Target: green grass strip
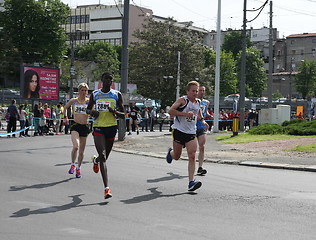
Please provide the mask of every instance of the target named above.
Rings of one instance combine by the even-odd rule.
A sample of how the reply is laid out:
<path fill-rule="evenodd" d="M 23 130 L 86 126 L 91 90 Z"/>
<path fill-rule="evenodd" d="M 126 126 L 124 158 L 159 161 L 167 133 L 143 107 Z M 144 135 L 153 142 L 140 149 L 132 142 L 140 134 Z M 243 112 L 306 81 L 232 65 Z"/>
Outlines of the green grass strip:
<path fill-rule="evenodd" d="M 282 140 L 287 139 L 306 138 L 316 138 L 316 136 L 315 135 L 309 136 L 305 136 L 285 135 L 252 135 L 248 133 L 240 133 L 236 136 L 232 137 L 232 135 L 223 135 L 215 137 L 215 139 L 222 142 L 223 143 L 237 144 L 242 143 L 255 142 L 273 140 Z"/>
<path fill-rule="evenodd" d="M 309 152 L 311 153 L 316 152 L 316 143 L 312 143 L 314 144 L 303 145 L 299 145 L 293 148 L 289 149 L 285 149 L 285 151 L 290 151 L 305 152 Z"/>

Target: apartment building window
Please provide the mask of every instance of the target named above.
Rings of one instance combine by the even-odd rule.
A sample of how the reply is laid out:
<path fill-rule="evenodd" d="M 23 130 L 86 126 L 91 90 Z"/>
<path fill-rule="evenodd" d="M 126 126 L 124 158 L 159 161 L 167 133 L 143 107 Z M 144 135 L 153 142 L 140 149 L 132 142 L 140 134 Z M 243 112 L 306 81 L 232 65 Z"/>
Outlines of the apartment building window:
<path fill-rule="evenodd" d="M 296 55 L 296 50 L 292 50 L 292 55 Z"/>
<path fill-rule="evenodd" d="M 301 55 L 304 55 L 304 51 L 305 50 L 301 49 Z"/>
<path fill-rule="evenodd" d="M 75 24 L 75 18 L 76 20 L 75 16 L 70 16 L 69 24 L 70 23 L 71 24 Z"/>
<path fill-rule="evenodd" d="M 313 57 L 315 57 L 316 53 L 316 49 L 314 48 L 313 47 L 312 52 Z"/>
<path fill-rule="evenodd" d="M 81 16 L 76 16 L 76 23 L 79 24 L 81 19 Z"/>
<path fill-rule="evenodd" d="M 316 43 L 316 39 L 312 39 L 312 43 Z"/>
<path fill-rule="evenodd" d="M 86 16 L 85 15 L 81 15 L 80 17 L 80 21 L 81 23 L 85 23 Z"/>

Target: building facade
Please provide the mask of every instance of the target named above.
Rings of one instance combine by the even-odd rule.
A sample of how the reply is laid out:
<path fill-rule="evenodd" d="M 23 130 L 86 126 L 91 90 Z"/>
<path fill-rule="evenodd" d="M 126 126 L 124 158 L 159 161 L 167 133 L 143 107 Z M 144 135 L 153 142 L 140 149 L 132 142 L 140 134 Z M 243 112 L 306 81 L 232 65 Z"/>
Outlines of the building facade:
<path fill-rule="evenodd" d="M 75 45 L 85 44 L 89 42 L 101 41 L 108 42 L 113 45 L 122 45 L 122 26 L 124 7 L 122 4 L 118 5 L 101 5 L 88 5 L 78 6 L 77 8 L 71 9 L 71 13 L 66 24 L 62 26 L 69 37 L 69 42 L 73 37 Z M 135 37 L 133 37 L 133 32 L 137 29 L 141 29 L 145 19 L 148 16 L 152 16 L 153 12 L 149 9 L 130 5 L 129 18 L 129 42 L 135 41 Z"/>

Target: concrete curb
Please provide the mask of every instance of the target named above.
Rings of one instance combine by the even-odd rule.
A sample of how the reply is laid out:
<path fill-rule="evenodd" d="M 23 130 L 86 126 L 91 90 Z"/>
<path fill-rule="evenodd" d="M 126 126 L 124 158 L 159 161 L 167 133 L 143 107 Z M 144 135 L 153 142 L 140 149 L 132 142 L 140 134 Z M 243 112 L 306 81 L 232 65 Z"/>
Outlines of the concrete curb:
<path fill-rule="evenodd" d="M 264 162 L 256 161 L 246 161 L 230 160 L 208 159 L 204 160 L 212 163 L 224 164 L 237 165 L 253 167 L 269 168 L 276 169 L 281 169 L 290 170 L 301 171 L 316 172 L 316 165 L 308 165 L 310 166 L 302 165 L 287 164 L 277 163 Z M 166 156 L 161 154 L 148 152 L 145 152 L 130 150 L 113 147 L 113 151 L 122 153 L 139 155 L 149 157 L 160 158 L 165 159 Z M 184 157 L 185 158 L 181 157 L 181 160 L 188 160 L 188 158 Z"/>

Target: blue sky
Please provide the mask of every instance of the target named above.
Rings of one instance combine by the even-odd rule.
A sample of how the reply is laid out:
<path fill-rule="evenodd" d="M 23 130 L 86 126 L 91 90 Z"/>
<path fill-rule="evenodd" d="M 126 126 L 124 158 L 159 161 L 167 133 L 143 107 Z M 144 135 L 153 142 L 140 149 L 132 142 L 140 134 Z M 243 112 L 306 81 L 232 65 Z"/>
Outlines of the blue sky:
<path fill-rule="evenodd" d="M 130 4 L 136 5 L 152 9 L 155 15 L 166 17 L 173 17 L 179 21 L 193 21 L 196 26 L 202 27 L 208 30 L 216 30 L 217 14 L 217 8 L 218 0 L 130 0 Z M 279 32 L 279 37 L 308 32 L 311 33 L 316 33 L 316 0 L 273 0 L 273 27 L 277 28 Z M 243 8 L 244 0 L 221 0 L 221 29 L 233 28 L 234 29 L 241 29 L 243 17 Z M 259 28 L 269 26 L 269 1 L 259 16 L 252 22 L 247 24 L 247 27 Z M 72 7 L 79 5 L 96 4 L 114 4 L 120 0 L 61 0 Z M 265 2 L 264 0 L 247 0 L 247 10 L 259 9 Z M 258 11 L 255 12 L 247 11 L 247 19 L 251 20 L 256 17 Z"/>

